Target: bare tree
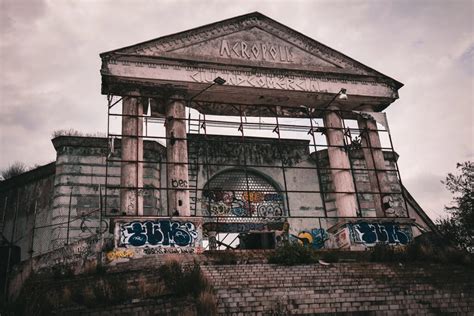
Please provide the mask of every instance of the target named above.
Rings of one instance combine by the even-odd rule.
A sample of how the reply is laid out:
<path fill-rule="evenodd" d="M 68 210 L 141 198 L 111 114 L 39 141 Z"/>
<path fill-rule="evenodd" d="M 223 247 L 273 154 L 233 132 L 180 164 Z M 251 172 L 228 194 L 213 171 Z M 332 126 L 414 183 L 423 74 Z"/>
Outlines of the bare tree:
<path fill-rule="evenodd" d="M 21 174 L 29 170 L 28 169 L 28 168 L 24 163 L 16 161 L 8 167 L 0 171 L 0 175 L 2 176 L 4 180 L 6 180 Z"/>

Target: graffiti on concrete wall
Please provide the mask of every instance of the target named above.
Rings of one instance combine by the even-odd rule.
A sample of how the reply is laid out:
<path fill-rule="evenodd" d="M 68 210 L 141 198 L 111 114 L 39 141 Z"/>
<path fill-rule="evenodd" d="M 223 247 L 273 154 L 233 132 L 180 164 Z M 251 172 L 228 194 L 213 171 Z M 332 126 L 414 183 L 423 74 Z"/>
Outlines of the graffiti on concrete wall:
<path fill-rule="evenodd" d="M 361 222 L 353 224 L 349 224 L 349 228 L 354 242 L 364 244 L 367 246 L 371 246 L 379 243 L 395 245 L 407 245 L 412 239 L 411 229 L 409 226 L 403 227 L 395 223 L 376 223 Z"/>
<path fill-rule="evenodd" d="M 346 229 L 342 229 L 344 230 L 341 230 L 334 235 L 334 238 L 335 244 L 337 248 L 341 248 L 345 247 L 349 245 L 349 241 L 348 234 L 346 231 Z"/>
<path fill-rule="evenodd" d="M 209 215 L 216 216 L 236 216 L 240 217 L 255 216 L 266 219 L 272 219 L 276 220 L 280 219 L 283 214 L 283 198 L 281 194 L 277 193 L 267 193 L 255 191 L 243 192 L 211 190 L 207 190 L 203 192 L 202 207 Z"/>
<path fill-rule="evenodd" d="M 274 143 L 268 143 L 268 141 L 257 143 L 245 143 L 230 141 L 226 139 L 219 140 L 215 139 L 203 146 L 196 146 L 198 156 L 202 157 L 206 157 L 211 161 L 218 164 L 223 163 L 229 163 L 230 160 L 242 161 L 245 156 L 249 163 L 262 164 L 267 164 L 278 163 L 281 161 L 286 165 L 292 166 L 300 162 L 304 156 L 308 154 L 306 148 L 301 146 L 301 143 L 288 141 L 281 145 L 276 142 Z"/>
<path fill-rule="evenodd" d="M 325 243 L 325 241 L 329 239 L 329 237 L 327 233 L 324 229 L 320 228 L 317 228 L 313 229 L 309 230 L 311 231 L 306 231 L 304 230 L 298 233 L 298 235 L 291 234 L 292 239 L 299 242 L 301 244 L 305 245 L 309 245 L 313 248 L 316 249 L 320 249 L 324 247 Z"/>
<path fill-rule="evenodd" d="M 188 182 L 187 180 L 179 179 L 171 179 L 171 182 L 172 188 L 188 188 Z"/>
<path fill-rule="evenodd" d="M 120 223 L 120 236 L 119 245 L 127 247 L 153 247 L 157 246 L 166 247 L 193 247 L 198 236 L 198 233 L 195 226 L 192 222 L 164 219 L 159 220 L 135 221 L 127 223 Z"/>
<path fill-rule="evenodd" d="M 166 247 L 168 248 L 162 247 L 147 248 L 149 247 L 143 249 L 144 254 L 148 255 L 159 254 L 167 254 L 174 253 L 178 254 L 183 253 L 195 253 L 197 252 L 195 248 L 174 248 Z"/>
<path fill-rule="evenodd" d="M 283 222 L 254 223 L 224 223 L 210 222 L 203 225 L 203 229 L 205 232 L 212 231 L 226 233 L 236 233 L 258 231 L 283 231 L 288 229 L 288 224 Z"/>
<path fill-rule="evenodd" d="M 126 250 L 120 249 L 115 249 L 107 253 L 106 256 L 109 261 L 113 261 L 121 258 L 125 258 L 130 259 L 128 258 L 133 258 L 135 254 L 133 250 L 129 249 L 124 249 Z"/>
<path fill-rule="evenodd" d="M 407 215 L 406 208 L 405 210 L 404 203 L 404 198 L 402 194 L 398 194 L 394 193 L 396 194 L 387 194 L 382 197 L 382 207 L 384 212 L 387 217 L 406 217 Z"/>

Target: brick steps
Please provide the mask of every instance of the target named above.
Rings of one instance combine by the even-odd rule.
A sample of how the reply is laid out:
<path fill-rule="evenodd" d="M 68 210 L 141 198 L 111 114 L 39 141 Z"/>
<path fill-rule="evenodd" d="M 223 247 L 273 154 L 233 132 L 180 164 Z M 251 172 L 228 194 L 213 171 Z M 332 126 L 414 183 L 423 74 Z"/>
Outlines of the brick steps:
<path fill-rule="evenodd" d="M 233 313 L 258 314 L 285 312 L 293 314 L 310 314 L 344 312 L 351 313 L 369 312 L 395 314 L 428 314 L 449 312 L 466 313 L 474 308 L 474 276 L 467 274 L 465 269 L 435 265 L 419 266 L 404 266 L 366 263 L 362 264 L 351 263 L 349 264 L 336 264 L 329 267 L 318 265 L 309 265 L 286 267 L 266 264 L 230 266 L 203 266 L 204 273 L 212 280 L 219 303 L 219 313 L 224 315 Z"/>

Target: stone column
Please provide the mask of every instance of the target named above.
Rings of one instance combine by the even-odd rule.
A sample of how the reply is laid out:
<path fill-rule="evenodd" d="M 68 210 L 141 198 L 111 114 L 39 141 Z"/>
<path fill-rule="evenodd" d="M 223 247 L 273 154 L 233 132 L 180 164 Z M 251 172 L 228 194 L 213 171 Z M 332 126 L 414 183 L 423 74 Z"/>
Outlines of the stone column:
<path fill-rule="evenodd" d="M 171 215 L 190 216 L 189 190 L 188 187 L 188 158 L 186 132 L 185 99 L 181 96 L 175 95 L 169 99 L 166 105 L 166 131 L 167 171 L 168 205 L 169 209 L 168 211 Z"/>
<path fill-rule="evenodd" d="M 137 188 L 143 188 L 143 163 L 136 161 L 143 161 L 143 126 L 143 118 L 137 116 L 142 116 L 144 107 L 148 99 L 133 97 L 123 97 L 122 110 L 122 135 L 129 135 L 127 136 L 122 136 L 121 145 L 121 157 L 125 162 L 121 162 L 121 186 L 130 188 L 128 189 L 121 189 L 120 202 L 121 212 L 125 212 L 128 215 L 143 215 L 143 191 Z"/>
<path fill-rule="evenodd" d="M 380 194 L 373 194 L 376 213 L 376 217 L 384 217 L 385 215 L 383 207 L 383 193 L 391 191 L 386 172 L 383 171 L 386 167 L 380 140 L 377 130 L 377 125 L 375 120 L 371 119 L 366 119 L 359 115 L 358 118 L 358 125 L 362 134 L 365 129 L 367 134 L 363 134 L 361 138 L 361 142 L 363 149 L 364 158 L 368 169 L 383 170 L 381 171 L 368 171 L 369 176 L 370 186 L 372 191 L 382 193 Z M 360 110 L 363 111 L 372 112 L 372 107 L 365 107 Z"/>
<path fill-rule="evenodd" d="M 340 216 L 355 217 L 357 214 L 357 203 L 352 175 L 351 172 L 349 157 L 343 146 L 344 146 L 344 134 L 343 130 L 342 119 L 337 112 L 338 108 L 335 106 L 330 106 L 328 111 L 324 114 L 324 124 L 327 129 L 326 131 L 326 135 L 328 146 L 328 153 L 329 163 L 331 168 L 341 168 L 341 170 L 331 170 L 333 185 L 336 192 L 352 192 L 350 193 L 334 193 L 336 197 L 337 214 Z M 333 146 L 340 146 L 338 147 L 331 147 Z"/>

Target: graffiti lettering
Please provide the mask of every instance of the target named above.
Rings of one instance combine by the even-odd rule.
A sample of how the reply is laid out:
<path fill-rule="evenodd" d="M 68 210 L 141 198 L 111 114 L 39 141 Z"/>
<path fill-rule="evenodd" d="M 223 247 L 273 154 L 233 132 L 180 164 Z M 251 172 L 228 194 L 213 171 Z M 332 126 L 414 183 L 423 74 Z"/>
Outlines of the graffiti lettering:
<path fill-rule="evenodd" d="M 248 161 L 257 164 L 267 164 L 283 160 L 285 161 L 285 165 L 291 166 L 296 164 L 301 161 L 306 154 L 304 150 L 292 143 L 288 143 L 288 145 L 277 146 L 279 144 L 269 143 L 260 143 L 256 144 L 252 143 L 243 144 L 242 143 L 216 139 L 212 141 L 212 145 L 204 146 L 199 146 L 195 148 L 198 156 L 203 156 L 207 155 L 209 159 L 216 163 L 228 163 L 231 161 L 241 161 L 245 154 Z"/>
<path fill-rule="evenodd" d="M 403 229 L 398 225 L 394 223 L 374 223 L 361 222 L 349 225 L 353 238 L 356 243 L 362 243 L 369 247 L 378 243 L 389 244 L 399 244 L 406 245 L 411 241 L 412 237 L 411 231 L 409 227 Z"/>
<path fill-rule="evenodd" d="M 203 224 L 203 228 L 205 232 L 209 231 L 213 231 L 233 233 L 245 232 L 254 231 L 281 231 L 285 230 L 285 222 L 252 223 L 221 223 L 212 222 Z"/>
<path fill-rule="evenodd" d="M 158 220 L 154 221 L 146 221 L 142 222 L 136 221 L 130 223 L 120 224 L 120 244 L 126 246 L 140 247 L 147 246 L 181 247 L 188 247 L 193 245 L 198 235 L 194 224 L 190 222 L 186 222 L 167 220 Z"/>
<path fill-rule="evenodd" d="M 256 203 L 263 202 L 264 200 L 265 194 L 261 192 L 256 192 L 250 191 L 252 192 L 246 192 L 242 193 L 242 198 L 244 201 L 248 201 L 252 203 Z"/>
<path fill-rule="evenodd" d="M 283 211 L 280 204 L 272 203 L 263 203 L 259 205 L 258 204 L 257 210 L 258 216 L 265 219 L 272 219 L 276 220 L 280 219 L 283 214 Z"/>
<path fill-rule="evenodd" d="M 186 180 L 178 179 L 172 179 L 171 182 L 173 188 L 187 188 L 188 186 L 188 182 Z"/>
<path fill-rule="evenodd" d="M 265 194 L 264 199 L 264 201 L 281 201 L 283 200 L 283 196 L 281 194 L 275 193 L 271 193 L 269 194 Z"/>
<path fill-rule="evenodd" d="M 337 247 L 341 248 L 347 245 L 348 245 L 348 241 L 347 237 L 346 230 L 342 230 L 337 234 L 335 236 L 335 242 L 337 246 Z"/>
<path fill-rule="evenodd" d="M 201 200 L 203 208 L 210 214 L 208 215 L 219 216 L 232 215 L 241 217 L 244 216 L 251 216 L 255 211 L 255 205 L 252 205 L 251 202 L 242 200 L 235 197 L 235 193 L 231 191 L 205 191 L 203 195 L 208 199 Z"/>
<path fill-rule="evenodd" d="M 109 261 L 113 261 L 120 258 L 133 258 L 134 254 L 133 250 L 129 249 L 123 250 L 117 250 L 117 249 L 107 253 L 107 258 Z"/>
<path fill-rule="evenodd" d="M 148 247 L 144 249 L 143 252 L 148 255 L 157 254 L 177 253 L 194 253 L 196 252 L 194 248 L 165 248 L 163 247 L 149 248 Z"/>

